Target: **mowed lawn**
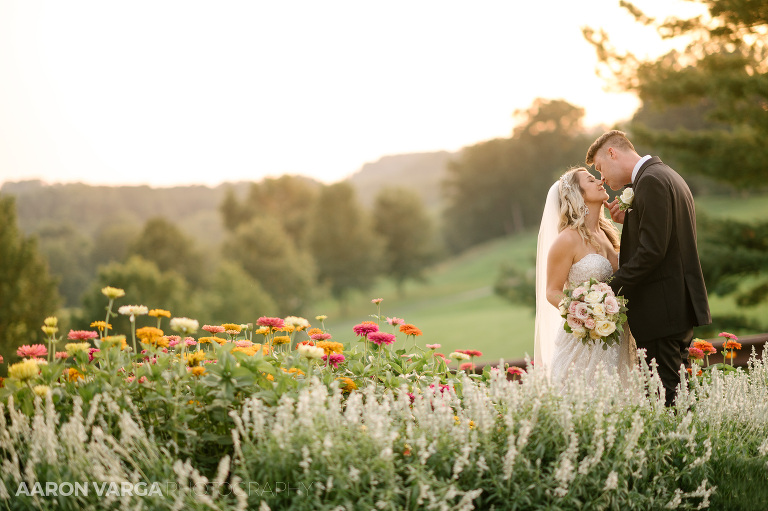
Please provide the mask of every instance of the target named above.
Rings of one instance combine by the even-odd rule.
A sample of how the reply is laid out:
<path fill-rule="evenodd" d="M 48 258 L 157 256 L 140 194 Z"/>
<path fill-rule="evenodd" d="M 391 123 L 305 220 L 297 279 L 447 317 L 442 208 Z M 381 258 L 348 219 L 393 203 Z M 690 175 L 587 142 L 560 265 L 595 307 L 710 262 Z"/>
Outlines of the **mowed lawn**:
<path fill-rule="evenodd" d="M 416 339 L 421 348 L 428 343 L 441 343 L 440 352 L 447 354 L 456 349 L 475 349 L 483 352 L 480 362 L 497 362 L 500 358 L 511 360 L 533 355 L 534 312 L 531 308 L 505 301 L 492 293 L 501 264 L 510 263 L 520 268 L 534 270 L 537 232 L 532 232 L 486 243 L 437 265 L 427 272 L 427 283 L 408 283 L 404 297 L 399 297 L 393 283 L 382 280 L 367 294 L 355 294 L 350 297 L 347 313 L 341 314 L 339 305 L 333 300 L 323 300 L 310 307 L 308 318 L 313 319 L 316 314 L 327 314 L 326 325 L 337 340 L 343 342 L 354 341 L 353 326 L 365 320 L 371 320 L 377 309 L 371 302 L 371 298 L 382 298 L 381 315 L 402 318 L 420 328 L 425 335 Z M 703 197 L 695 199 L 698 210 L 722 218 L 757 220 L 768 217 L 768 197 L 737 198 Z M 745 309 L 737 306 L 732 299 L 713 296 L 709 300 L 713 314 L 745 313 L 750 317 L 763 320 L 766 311 L 755 308 Z M 400 333 L 397 346 L 402 346 L 403 338 Z M 383 324 L 383 329 L 392 328 Z"/>

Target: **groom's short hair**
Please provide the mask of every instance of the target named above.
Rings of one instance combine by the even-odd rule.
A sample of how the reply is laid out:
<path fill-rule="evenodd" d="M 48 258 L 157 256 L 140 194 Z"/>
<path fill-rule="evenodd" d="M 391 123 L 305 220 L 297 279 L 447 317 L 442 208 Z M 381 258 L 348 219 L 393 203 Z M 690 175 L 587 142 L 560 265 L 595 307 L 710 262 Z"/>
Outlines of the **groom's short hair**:
<path fill-rule="evenodd" d="M 592 165 L 596 154 L 603 146 L 608 145 L 619 149 L 636 151 L 624 132 L 617 130 L 611 130 L 601 135 L 588 149 L 586 157 L 586 165 Z"/>

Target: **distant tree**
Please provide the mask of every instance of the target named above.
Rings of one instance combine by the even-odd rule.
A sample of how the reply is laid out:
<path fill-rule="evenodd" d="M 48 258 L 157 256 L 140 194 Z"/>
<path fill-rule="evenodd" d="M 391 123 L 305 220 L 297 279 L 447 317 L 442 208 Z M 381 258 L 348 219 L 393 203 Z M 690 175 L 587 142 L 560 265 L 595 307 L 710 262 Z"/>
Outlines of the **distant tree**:
<path fill-rule="evenodd" d="M 596 48 L 604 76 L 616 88 L 635 92 L 643 103 L 643 111 L 636 116 L 630 128 L 633 139 L 671 162 L 685 175 L 704 175 L 744 192 L 765 190 L 768 179 L 768 75 L 768 3 L 752 0 L 697 0 L 708 7 L 709 15 L 689 19 L 669 18 L 659 21 L 646 15 L 631 2 L 620 2 L 641 24 L 654 26 L 662 38 L 685 36 L 691 41 L 683 51 L 674 51 L 655 59 L 642 59 L 612 47 L 607 33 L 585 28 L 585 36 Z M 742 219 L 738 222 L 708 219 L 705 212 L 699 213 L 700 255 L 709 294 L 732 295 L 742 307 L 764 305 L 768 296 L 768 279 L 765 275 L 764 242 L 768 225 L 763 219 Z M 754 323 L 741 316 L 714 316 L 711 329 L 740 326 L 746 330 L 756 330 Z M 697 116 L 687 121 L 666 117 L 667 125 L 647 121 L 651 115 L 669 109 L 680 112 L 693 111 Z"/>
<path fill-rule="evenodd" d="M 194 288 L 199 288 L 204 284 L 207 274 L 207 270 L 203 256 L 195 247 L 193 241 L 186 236 L 173 224 L 164 218 L 157 217 L 148 220 L 142 231 L 128 249 L 128 255 L 137 255 L 156 264 L 159 270 L 164 272 L 175 271 L 184 277 Z"/>
<path fill-rule="evenodd" d="M 129 249 L 135 242 L 141 231 L 141 225 L 127 221 L 114 222 L 109 222 L 101 225 L 96 231 L 93 241 L 91 253 L 91 265 L 95 268 L 108 263 L 124 261 L 128 256 Z"/>
<path fill-rule="evenodd" d="M 44 319 L 56 312 L 60 300 L 55 280 L 50 277 L 45 259 L 38 252 L 35 240 L 24 236 L 18 229 L 15 206 L 15 198 L 0 195 L 0 353 L 8 361 L 15 359 L 15 347 L 39 341 L 42 335 L 40 328 Z"/>
<path fill-rule="evenodd" d="M 499 296 L 513 303 L 528 306 L 535 310 L 536 303 L 535 280 L 535 261 L 527 270 L 521 270 L 516 266 L 508 263 L 504 264 L 500 267 L 496 282 L 494 284 L 494 293 Z"/>
<path fill-rule="evenodd" d="M 371 221 L 356 199 L 354 190 L 350 184 L 341 182 L 323 188 L 314 206 L 310 219 L 307 245 L 317 264 L 318 278 L 321 283 L 328 286 L 333 297 L 345 308 L 349 292 L 356 290 L 366 291 L 370 287 L 381 272 L 382 248 L 382 241 L 372 229 Z"/>
<path fill-rule="evenodd" d="M 446 242 L 451 250 L 460 251 L 479 243 L 525 230 L 539 224 L 546 191 L 555 179 L 571 166 L 583 161 L 585 148 L 588 144 L 582 125 L 583 110 L 565 101 L 537 99 L 528 110 L 515 112 L 520 121 L 511 138 L 495 139 L 464 148 L 458 159 L 449 164 L 447 181 L 443 182 L 447 205 L 443 220 Z"/>
<path fill-rule="evenodd" d="M 282 315 L 301 313 L 311 295 L 315 281 L 315 269 L 311 256 L 297 248 L 278 220 L 271 218 L 263 217 L 254 219 L 246 224 L 240 225 L 225 242 L 223 248 L 223 257 L 240 265 L 275 301 Z"/>
<path fill-rule="evenodd" d="M 220 263 L 210 284 L 201 297 L 203 313 L 200 317 L 210 324 L 237 323 L 255 323 L 259 316 L 274 316 L 279 314 L 279 307 L 263 287 L 235 262 L 225 260 Z"/>
<path fill-rule="evenodd" d="M 310 213 L 314 202 L 318 194 L 319 184 L 299 176 L 285 175 L 277 178 L 267 178 L 257 183 L 252 183 L 248 196 L 242 201 L 238 201 L 233 191 L 230 189 L 220 207 L 225 226 L 231 231 L 254 218 L 265 217 L 271 217 L 279 220 L 286 232 L 297 246 L 301 247 L 304 241 Z"/>
<path fill-rule="evenodd" d="M 134 254 L 125 262 L 115 262 L 98 268 L 98 277 L 84 296 L 82 310 L 76 321 L 76 328 L 88 329 L 91 322 L 105 319 L 108 301 L 101 292 L 102 287 L 110 286 L 124 289 L 126 294 L 115 302 L 114 313 L 120 305 L 144 305 L 151 309 L 156 308 L 168 310 L 175 316 L 197 317 L 201 311 L 189 289 L 189 284 L 177 273 L 173 271 L 162 272 L 155 263 Z M 116 333 L 130 333 L 130 324 L 126 316 L 119 316 L 110 320 Z M 143 317 L 138 320 L 137 326 L 154 326 L 156 319 Z"/>
<path fill-rule="evenodd" d="M 92 241 L 82 233 L 70 221 L 57 221 L 53 219 L 39 226 L 36 235 L 41 252 L 48 262 L 50 273 L 59 280 L 58 291 L 63 298 L 65 307 L 79 307 L 81 296 L 95 276 L 91 262 Z"/>
<path fill-rule="evenodd" d="M 434 226 L 426 211 L 418 194 L 406 188 L 389 187 L 381 189 L 375 198 L 372 213 L 374 229 L 382 238 L 384 245 L 382 267 L 386 276 L 395 281 L 399 294 L 403 294 L 405 282 L 410 279 L 423 281 L 423 271 L 436 259 L 437 251 Z"/>

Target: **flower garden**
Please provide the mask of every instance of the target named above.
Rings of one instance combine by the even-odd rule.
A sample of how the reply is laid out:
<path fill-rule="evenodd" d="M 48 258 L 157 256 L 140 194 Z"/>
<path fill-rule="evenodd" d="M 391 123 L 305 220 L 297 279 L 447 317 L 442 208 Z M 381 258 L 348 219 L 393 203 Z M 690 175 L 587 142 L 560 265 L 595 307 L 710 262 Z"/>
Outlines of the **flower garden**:
<path fill-rule="evenodd" d="M 428 336 L 415 325 L 381 314 L 382 299 L 374 299 L 372 315 L 349 332 L 327 332 L 321 315 L 314 319 L 261 317 L 252 324 L 199 325 L 198 321 L 140 305 L 115 306 L 124 291 L 105 287 L 106 317 L 94 319 L 91 330 L 59 333 L 56 318 L 45 318 L 42 327 L 47 342 L 22 346 L 0 389 L 0 507 L 7 509 L 296 509 L 300 510 L 405 509 L 765 509 L 768 504 L 768 364 L 754 352 L 747 369 L 707 364 L 711 346 L 703 340 L 692 347 L 693 374 L 683 374 L 676 408 L 665 408 L 659 376 L 645 364 L 631 376 L 632 384 L 623 389 L 615 375 L 600 373 L 592 386 L 575 376 L 561 393 L 533 363 L 524 368 L 497 365 L 475 370 L 474 359 L 481 353 L 468 349 L 442 356 L 438 344 L 420 344 Z M 116 333 L 108 323 L 119 313 L 131 318 L 131 331 Z M 740 346 L 733 335 L 726 345 L 726 359 Z"/>

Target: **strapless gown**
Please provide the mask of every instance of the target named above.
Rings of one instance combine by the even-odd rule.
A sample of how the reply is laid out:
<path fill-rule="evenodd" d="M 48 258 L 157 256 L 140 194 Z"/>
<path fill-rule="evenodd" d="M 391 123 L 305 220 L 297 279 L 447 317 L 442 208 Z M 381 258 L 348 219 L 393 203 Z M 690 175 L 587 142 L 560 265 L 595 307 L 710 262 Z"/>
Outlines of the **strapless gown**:
<path fill-rule="evenodd" d="M 637 364 L 636 346 L 628 327 L 625 323 L 620 343 L 605 350 L 601 343 L 585 344 L 573 335 L 566 332 L 563 327 L 565 321 L 563 318 L 559 324 L 555 342 L 555 347 L 551 373 L 553 381 L 562 384 L 568 376 L 583 376 L 589 384 L 600 366 L 605 370 L 618 372 L 622 381 L 626 381 L 627 375 Z M 569 289 L 592 278 L 604 283 L 613 273 L 612 264 L 600 254 L 589 254 L 574 264 L 569 271 L 568 284 Z"/>

